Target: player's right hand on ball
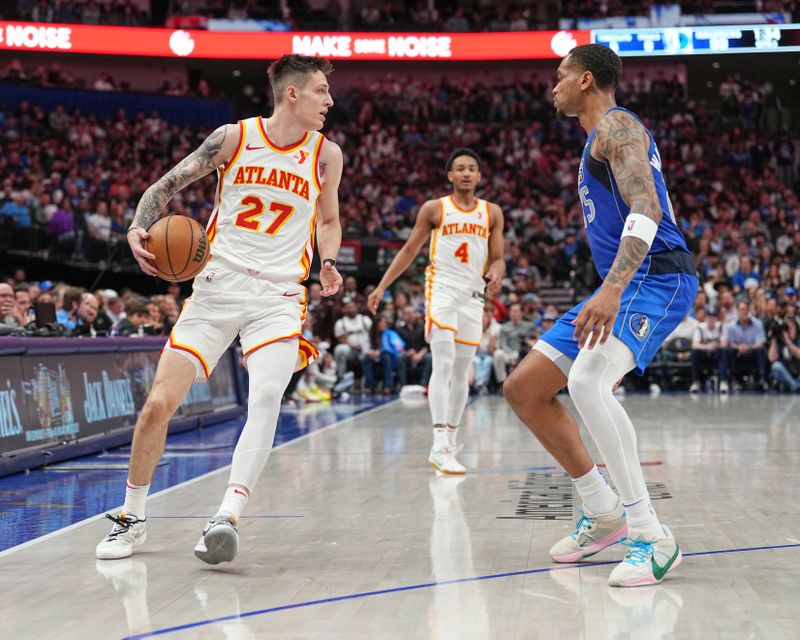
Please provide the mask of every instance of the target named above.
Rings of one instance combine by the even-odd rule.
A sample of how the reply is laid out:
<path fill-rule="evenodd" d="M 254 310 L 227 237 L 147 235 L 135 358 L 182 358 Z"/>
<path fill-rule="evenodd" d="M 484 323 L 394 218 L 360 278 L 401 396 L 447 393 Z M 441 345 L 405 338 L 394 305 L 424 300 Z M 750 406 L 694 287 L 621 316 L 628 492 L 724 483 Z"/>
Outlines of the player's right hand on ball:
<path fill-rule="evenodd" d="M 377 287 L 368 297 L 367 302 L 367 306 L 370 312 L 374 315 L 377 313 L 378 307 L 383 299 L 385 291 Z"/>
<path fill-rule="evenodd" d="M 134 257 L 142 270 L 146 275 L 156 276 L 158 272 L 153 262 L 156 256 L 145 249 L 145 241 L 150 237 L 145 229 L 137 227 L 128 230 L 127 237 L 130 246 Z"/>

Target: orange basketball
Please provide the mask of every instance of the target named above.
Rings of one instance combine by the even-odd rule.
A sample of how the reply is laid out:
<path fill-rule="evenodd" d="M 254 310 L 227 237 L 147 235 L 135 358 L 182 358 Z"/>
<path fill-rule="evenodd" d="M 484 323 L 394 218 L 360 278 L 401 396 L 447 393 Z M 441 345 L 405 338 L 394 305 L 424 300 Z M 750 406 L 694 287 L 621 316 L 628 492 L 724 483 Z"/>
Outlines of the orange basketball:
<path fill-rule="evenodd" d="M 205 266 L 210 256 L 210 245 L 204 229 L 196 220 L 184 215 L 169 215 L 159 219 L 148 228 L 149 238 L 146 242 L 146 249 L 156 256 L 154 262 L 160 278 L 172 282 L 181 282 L 193 279 Z"/>

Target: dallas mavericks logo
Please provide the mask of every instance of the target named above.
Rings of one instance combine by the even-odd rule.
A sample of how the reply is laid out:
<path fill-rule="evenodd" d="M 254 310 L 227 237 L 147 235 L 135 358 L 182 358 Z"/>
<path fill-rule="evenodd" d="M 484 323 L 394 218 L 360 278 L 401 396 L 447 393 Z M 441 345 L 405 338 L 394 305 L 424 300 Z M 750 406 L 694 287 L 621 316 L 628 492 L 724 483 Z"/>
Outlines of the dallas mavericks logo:
<path fill-rule="evenodd" d="M 650 328 L 650 319 L 645 315 L 640 313 L 636 313 L 631 316 L 629 323 L 630 328 L 634 335 L 639 339 L 644 339 L 649 334 Z"/>

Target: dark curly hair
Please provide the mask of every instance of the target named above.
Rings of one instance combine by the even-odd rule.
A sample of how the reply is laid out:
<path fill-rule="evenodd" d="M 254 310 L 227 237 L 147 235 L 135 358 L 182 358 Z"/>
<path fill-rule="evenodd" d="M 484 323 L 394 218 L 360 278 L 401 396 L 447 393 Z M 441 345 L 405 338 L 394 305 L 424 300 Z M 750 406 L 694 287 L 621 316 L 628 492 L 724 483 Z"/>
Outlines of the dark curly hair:
<path fill-rule="evenodd" d="M 300 87 L 304 86 L 309 76 L 317 71 L 322 71 L 326 76 L 333 71 L 333 66 L 330 61 L 323 57 L 289 54 L 270 64 L 267 71 L 269 79 L 273 89 L 276 104 L 283 99 L 283 91 L 288 84 L 294 84 Z"/>
<path fill-rule="evenodd" d="M 585 70 L 591 72 L 599 89 L 613 90 L 617 88 L 622 71 L 622 62 L 618 55 L 609 47 L 599 44 L 588 44 L 575 47 L 570 52 L 571 61 L 579 65 Z"/>

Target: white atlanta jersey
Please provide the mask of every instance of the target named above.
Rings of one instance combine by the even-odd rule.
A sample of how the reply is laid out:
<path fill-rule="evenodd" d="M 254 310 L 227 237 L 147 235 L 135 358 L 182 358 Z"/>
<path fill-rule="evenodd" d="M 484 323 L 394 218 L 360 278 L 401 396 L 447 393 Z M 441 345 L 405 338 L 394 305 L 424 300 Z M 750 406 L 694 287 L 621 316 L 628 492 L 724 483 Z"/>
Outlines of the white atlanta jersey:
<path fill-rule="evenodd" d="M 426 282 L 430 292 L 443 288 L 483 293 L 485 289 L 484 275 L 486 270 L 489 252 L 488 243 L 490 228 L 489 204 L 486 200 L 476 199 L 473 207 L 467 210 L 460 208 L 450 195 L 439 199 L 441 210 L 440 224 L 433 230 L 430 246 L 430 263 L 426 271 Z"/>
<path fill-rule="evenodd" d="M 307 278 L 312 258 L 317 215 L 317 200 L 321 187 L 318 165 L 320 150 L 325 138 L 318 132 L 307 131 L 302 139 L 287 147 L 279 147 L 269 139 L 264 119 L 259 116 L 239 121 L 239 144 L 230 162 L 218 171 L 218 184 L 214 211 L 207 227 L 212 256 L 206 271 L 220 265 L 256 277 L 278 282 L 300 282 Z"/>

